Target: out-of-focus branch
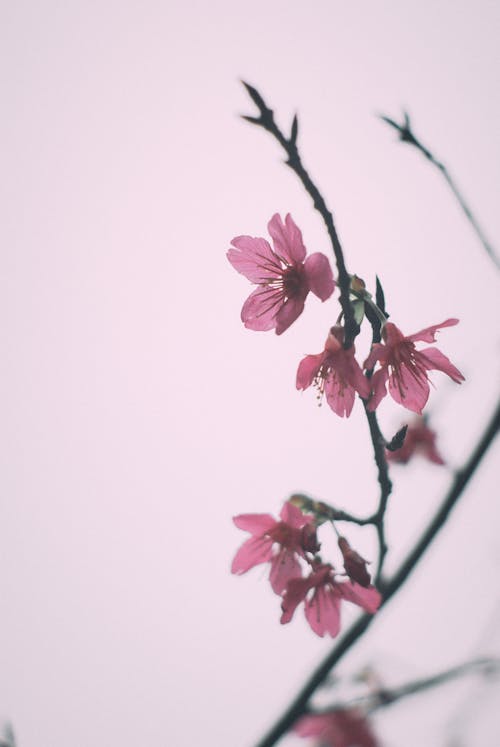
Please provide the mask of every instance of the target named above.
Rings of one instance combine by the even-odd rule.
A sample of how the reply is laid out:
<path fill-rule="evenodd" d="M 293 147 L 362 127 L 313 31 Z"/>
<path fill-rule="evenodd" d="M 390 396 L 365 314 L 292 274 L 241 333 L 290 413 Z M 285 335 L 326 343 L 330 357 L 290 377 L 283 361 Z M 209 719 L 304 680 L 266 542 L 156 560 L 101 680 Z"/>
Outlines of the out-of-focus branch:
<path fill-rule="evenodd" d="M 374 710 L 391 705 L 405 697 L 421 693 L 429 689 L 446 683 L 452 680 L 473 672 L 477 672 L 484 675 L 489 675 L 499 672 L 500 660 L 489 658 L 482 658 L 467 662 L 429 677 L 415 680 L 399 687 L 391 689 L 382 689 L 374 693 L 370 694 L 369 698 L 375 700 L 370 710 Z"/>
<path fill-rule="evenodd" d="M 450 681 L 471 673 L 477 673 L 488 676 L 497 674 L 500 670 L 500 660 L 486 657 L 468 661 L 428 677 L 414 680 L 398 687 L 390 688 L 379 687 L 379 688 L 359 697 L 322 709 L 311 711 L 317 714 L 348 710 L 355 707 L 360 707 L 369 712 L 392 705 L 406 697 L 424 692 L 429 689 L 445 684 Z"/>
<path fill-rule="evenodd" d="M 424 146 L 421 142 L 415 135 L 412 129 L 410 119 L 408 113 L 404 112 L 404 121 L 400 124 L 386 115 L 380 115 L 381 119 L 398 132 L 400 140 L 414 146 L 422 153 L 427 160 L 431 163 L 440 171 L 461 207 L 463 212 L 474 230 L 483 247 L 490 257 L 498 269 L 500 269 L 500 260 L 495 251 L 492 245 L 487 239 L 475 216 L 461 193 L 443 162 L 436 158 L 430 150 Z"/>
<path fill-rule="evenodd" d="M 492 417 L 463 468 L 457 472 L 448 492 L 436 514 L 397 571 L 390 580 L 379 587 L 383 595 L 382 606 L 387 603 L 403 585 L 429 546 L 445 523 L 450 513 L 458 501 L 480 463 L 482 458 L 493 441 L 500 427 L 500 400 Z M 293 725 L 298 718 L 306 712 L 308 701 L 316 690 L 324 681 L 332 669 L 367 629 L 374 619 L 372 615 L 364 614 L 350 627 L 319 666 L 312 674 L 291 704 L 264 738 L 258 743 L 258 747 L 272 747 Z"/>

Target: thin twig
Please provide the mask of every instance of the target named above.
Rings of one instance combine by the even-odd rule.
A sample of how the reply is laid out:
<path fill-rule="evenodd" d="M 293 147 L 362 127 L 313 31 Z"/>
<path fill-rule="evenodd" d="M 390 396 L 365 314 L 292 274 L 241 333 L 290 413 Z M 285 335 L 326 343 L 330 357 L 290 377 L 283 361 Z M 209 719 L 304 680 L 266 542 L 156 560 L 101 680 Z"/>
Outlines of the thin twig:
<path fill-rule="evenodd" d="M 432 152 L 421 143 L 412 130 L 409 115 L 404 111 L 404 121 L 400 124 L 385 115 L 380 115 L 380 118 L 392 127 L 399 133 L 399 137 L 401 141 L 406 142 L 418 149 L 428 161 L 434 165 L 442 174 L 448 185 L 452 191 L 467 219 L 471 225 L 483 247 L 490 257 L 498 269 L 500 269 L 500 260 L 496 253 L 494 248 L 485 235 L 477 220 L 462 194 L 459 190 L 444 163 L 435 157 Z"/>
<path fill-rule="evenodd" d="M 439 509 L 415 545 L 392 578 L 382 586 L 383 600 L 383 606 L 393 597 L 406 581 L 420 559 L 445 523 L 450 513 L 458 501 L 496 435 L 500 425 L 500 400 L 492 417 L 463 468 L 457 473 Z M 306 710 L 309 699 L 326 678 L 332 669 L 366 630 L 375 618 L 371 615 L 365 613 L 350 627 L 319 666 L 312 674 L 290 705 L 263 739 L 258 743 L 257 747 L 271 747 L 292 727 L 295 722 Z"/>

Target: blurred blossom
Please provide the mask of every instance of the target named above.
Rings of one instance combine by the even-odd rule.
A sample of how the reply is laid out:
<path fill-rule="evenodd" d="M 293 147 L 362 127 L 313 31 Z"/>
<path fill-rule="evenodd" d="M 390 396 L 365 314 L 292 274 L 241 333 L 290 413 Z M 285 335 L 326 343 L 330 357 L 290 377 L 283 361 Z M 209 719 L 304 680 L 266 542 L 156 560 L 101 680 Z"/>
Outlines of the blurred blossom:
<path fill-rule="evenodd" d="M 361 710 L 354 708 L 341 709 L 322 714 L 314 714 L 303 716 L 296 724 L 293 731 L 302 737 L 317 737 L 316 745 L 323 747 L 380 747 L 380 743 L 372 732 L 370 723 Z"/>
<path fill-rule="evenodd" d="M 428 426 L 425 418 L 422 417 L 417 419 L 409 425 L 402 447 L 394 451 L 386 450 L 386 456 L 389 461 L 405 464 L 416 454 L 421 454 L 435 464 L 444 465 L 445 463 L 436 446 L 436 433 Z"/>

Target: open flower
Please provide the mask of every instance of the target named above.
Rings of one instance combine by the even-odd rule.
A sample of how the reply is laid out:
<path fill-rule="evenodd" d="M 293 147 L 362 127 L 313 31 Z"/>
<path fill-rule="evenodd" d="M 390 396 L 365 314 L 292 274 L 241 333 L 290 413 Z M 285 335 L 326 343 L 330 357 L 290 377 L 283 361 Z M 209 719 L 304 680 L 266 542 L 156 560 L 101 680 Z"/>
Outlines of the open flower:
<path fill-rule="evenodd" d="M 275 214 L 268 223 L 268 230 L 273 240 L 273 250 L 266 239 L 247 236 L 237 236 L 231 242 L 233 246 L 227 253 L 228 259 L 235 269 L 259 287 L 249 295 L 242 308 L 241 318 L 246 328 L 263 331 L 275 328 L 276 334 L 282 334 L 302 313 L 307 295 L 311 291 L 323 301 L 327 300 L 333 292 L 335 285 L 330 265 L 328 260 L 322 253 L 314 253 L 306 258 L 306 249 L 303 242 L 301 231 L 288 213 L 284 224 L 279 214 Z"/>
<path fill-rule="evenodd" d="M 440 370 L 458 383 L 464 381 L 463 375 L 438 349 L 429 347 L 417 352 L 415 346 L 415 341 L 435 342 L 435 333 L 441 328 L 458 324 L 458 319 L 448 319 L 442 323 L 428 327 L 410 336 L 405 336 L 392 322 L 387 322 L 382 329 L 382 337 L 385 343 L 375 343 L 363 366 L 369 370 L 379 361 L 380 367 L 371 378 L 373 393 L 367 408 L 373 412 L 387 393 L 386 384 L 389 381 L 389 392 L 395 401 L 412 411 L 421 414 L 429 395 L 429 383 L 427 370 Z"/>
<path fill-rule="evenodd" d="M 256 565 L 266 562 L 271 562 L 270 582 L 275 593 L 281 594 L 289 580 L 296 577 L 301 577 L 302 573 L 299 557 L 305 558 L 305 552 L 315 552 L 319 549 L 313 524 L 313 517 L 305 515 L 295 506 L 286 501 L 280 513 L 281 521 L 277 521 L 270 514 L 242 514 L 233 518 L 235 526 L 251 533 L 252 537 L 247 540 L 237 552 L 232 564 L 231 571 L 236 574 L 243 574 Z"/>
<path fill-rule="evenodd" d="M 386 456 L 389 461 L 405 464 L 416 454 L 420 453 L 435 464 L 444 465 L 445 463 L 436 446 L 436 433 L 427 425 L 425 417 L 419 417 L 412 423 L 408 427 L 402 447 L 394 451 L 386 450 Z"/>
<path fill-rule="evenodd" d="M 338 582 L 335 578 L 334 570 L 331 565 L 313 561 L 311 574 L 306 578 L 290 578 L 283 593 L 281 624 L 289 623 L 299 603 L 304 602 L 306 618 L 314 632 L 321 637 L 327 633 L 334 638 L 340 631 L 340 606 L 342 599 L 349 601 L 360 606 L 373 615 L 381 604 L 381 595 L 373 586 L 363 587 L 356 583 L 350 582 Z"/>
<path fill-rule="evenodd" d="M 323 747 L 378 747 L 379 743 L 372 731 L 369 721 L 360 709 L 354 708 L 345 708 L 320 714 L 308 714 L 300 718 L 294 726 L 294 732 L 301 737 L 318 737 L 317 744 Z"/>
<path fill-rule="evenodd" d="M 355 400 L 355 390 L 359 393 L 361 397 L 368 398 L 370 394 L 370 383 L 364 375 L 355 358 L 355 347 L 353 346 L 346 350 L 343 348 L 344 328 L 340 325 L 335 325 L 331 329 L 325 344 L 324 352 L 314 355 L 309 355 L 302 359 L 298 368 L 296 380 L 297 389 L 304 390 L 313 384 L 318 390 L 319 399 L 325 394 L 327 401 L 332 410 L 341 417 L 350 416 Z"/>

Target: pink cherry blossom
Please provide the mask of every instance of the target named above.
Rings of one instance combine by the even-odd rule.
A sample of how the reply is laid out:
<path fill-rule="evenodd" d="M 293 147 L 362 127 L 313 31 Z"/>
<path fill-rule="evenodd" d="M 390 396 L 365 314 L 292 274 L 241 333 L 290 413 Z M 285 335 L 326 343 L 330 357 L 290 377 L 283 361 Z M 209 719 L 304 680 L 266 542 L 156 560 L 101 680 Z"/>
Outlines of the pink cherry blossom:
<path fill-rule="evenodd" d="M 259 287 L 248 297 L 242 308 L 241 318 L 247 328 L 259 331 L 274 329 L 277 335 L 283 333 L 302 313 L 307 295 L 311 291 L 324 302 L 332 295 L 335 285 L 330 265 L 328 260 L 322 253 L 313 253 L 306 258 L 306 249 L 304 245 L 301 232 L 288 213 L 284 224 L 279 214 L 274 214 L 268 224 L 268 230 L 273 240 L 273 250 L 266 239 L 247 236 L 237 236 L 231 242 L 233 246 L 226 254 L 234 268 Z"/>
<path fill-rule="evenodd" d="M 235 526 L 253 534 L 237 552 L 232 564 L 231 571 L 236 574 L 243 574 L 256 565 L 267 562 L 271 562 L 270 582 L 275 593 L 281 594 L 289 580 L 296 577 L 301 577 L 302 573 L 299 557 L 306 559 L 305 552 L 316 552 L 319 548 L 316 538 L 315 529 L 311 526 L 313 518 L 302 513 L 300 509 L 286 501 L 280 513 L 281 521 L 277 521 L 270 514 L 242 514 L 233 518 Z"/>
<path fill-rule="evenodd" d="M 379 343 L 374 344 L 370 353 L 364 364 L 365 369 L 372 369 L 379 360 L 380 366 L 371 379 L 373 394 L 367 408 L 373 412 L 387 393 L 386 386 L 388 380 L 389 392 L 395 401 L 412 411 L 421 414 L 429 395 L 429 383 L 427 370 L 440 370 L 458 383 L 464 381 L 463 375 L 438 349 L 429 347 L 417 352 L 415 346 L 415 341 L 435 342 L 435 334 L 441 328 L 458 324 L 458 319 L 447 319 L 443 323 L 431 326 L 409 336 L 404 336 L 394 323 L 388 322 L 383 326 L 382 335 L 385 344 Z"/>
<path fill-rule="evenodd" d="M 420 453 L 433 463 L 441 465 L 446 464 L 436 447 L 436 433 L 427 424 L 425 418 L 419 418 L 409 425 L 402 447 L 394 451 L 386 450 L 386 456 L 389 461 L 405 464 L 416 454 Z"/>
<path fill-rule="evenodd" d="M 323 747 L 378 747 L 380 743 L 373 733 L 367 718 L 360 709 L 354 708 L 340 709 L 320 714 L 308 714 L 300 718 L 294 726 L 295 733 L 302 737 L 318 737 L 317 744 Z"/>
<path fill-rule="evenodd" d="M 319 562 L 313 562 L 312 573 L 306 578 L 290 578 L 283 594 L 281 624 L 289 623 L 299 603 L 304 602 L 306 618 L 314 632 L 321 637 L 327 633 L 334 638 L 340 631 L 340 607 L 342 599 L 349 601 L 360 606 L 373 615 L 381 604 L 381 595 L 372 585 L 365 588 L 354 582 L 339 582 L 335 579 L 334 568 L 329 564 L 323 564 Z"/>
<path fill-rule="evenodd" d="M 364 375 L 355 358 L 355 346 L 351 347 L 347 350 L 343 348 L 344 328 L 339 325 L 332 327 L 325 343 L 324 351 L 316 355 L 309 355 L 302 359 L 298 368 L 296 380 L 297 389 L 304 390 L 313 384 L 318 390 L 318 395 L 320 399 L 325 393 L 328 404 L 335 413 L 341 417 L 349 417 L 353 408 L 355 399 L 355 390 L 361 397 L 368 398 L 370 394 L 370 383 Z"/>

